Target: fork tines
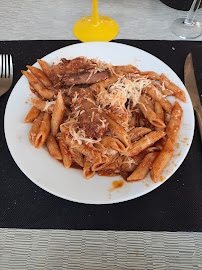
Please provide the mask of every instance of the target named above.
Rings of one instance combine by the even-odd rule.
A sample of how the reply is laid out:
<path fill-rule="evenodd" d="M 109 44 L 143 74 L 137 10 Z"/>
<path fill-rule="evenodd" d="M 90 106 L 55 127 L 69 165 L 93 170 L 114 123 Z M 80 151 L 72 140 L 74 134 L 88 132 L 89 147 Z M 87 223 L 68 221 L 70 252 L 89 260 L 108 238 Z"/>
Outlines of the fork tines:
<path fill-rule="evenodd" d="M 0 54 L 0 77 L 3 78 L 9 78 L 13 76 L 13 69 L 12 56 L 7 54 Z"/>

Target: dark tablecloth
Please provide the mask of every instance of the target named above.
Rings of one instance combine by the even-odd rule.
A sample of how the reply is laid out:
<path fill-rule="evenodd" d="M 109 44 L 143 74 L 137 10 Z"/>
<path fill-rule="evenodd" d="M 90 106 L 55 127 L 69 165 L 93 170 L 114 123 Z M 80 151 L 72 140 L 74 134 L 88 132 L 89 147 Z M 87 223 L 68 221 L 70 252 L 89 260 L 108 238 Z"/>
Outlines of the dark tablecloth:
<path fill-rule="evenodd" d="M 88 205 L 76 203 L 58 198 L 41 189 L 29 180 L 19 169 L 12 158 L 7 147 L 4 134 L 4 113 L 7 101 L 12 89 L 0 98 L 0 227 L 17 228 L 68 229 L 111 230 L 129 230 L 170 231 L 202 231 L 202 157 L 201 144 L 198 127 L 196 124 L 194 139 L 190 150 L 184 162 L 171 178 L 157 189 L 142 197 L 125 202 L 111 205 Z M 140 48 L 158 57 L 173 69 L 183 81 L 183 68 L 185 59 L 188 53 L 192 51 L 198 87 L 202 92 L 202 42 L 168 41 L 145 41 L 123 40 L 117 40 L 115 41 Z M 57 49 L 72 44 L 77 43 L 77 41 L 6 41 L 0 43 L 0 53 L 12 53 L 14 62 L 14 77 L 13 86 L 21 76 L 21 69 L 25 69 L 26 64 L 32 65 L 36 60 Z"/>

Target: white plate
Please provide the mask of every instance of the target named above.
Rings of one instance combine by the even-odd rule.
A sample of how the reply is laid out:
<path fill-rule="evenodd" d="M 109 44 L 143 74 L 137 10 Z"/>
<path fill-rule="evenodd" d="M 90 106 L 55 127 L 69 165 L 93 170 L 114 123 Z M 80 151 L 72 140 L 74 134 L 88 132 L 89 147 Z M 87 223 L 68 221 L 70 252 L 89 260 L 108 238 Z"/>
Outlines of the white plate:
<path fill-rule="evenodd" d="M 86 180 L 83 178 L 82 171 L 73 169 L 65 169 L 61 164 L 51 157 L 43 148 L 37 150 L 29 143 L 28 134 L 31 124 L 24 124 L 22 123 L 31 106 L 28 100 L 30 92 L 27 80 L 23 75 L 14 87 L 7 104 L 5 115 L 5 133 L 8 146 L 12 156 L 19 168 L 23 171 L 25 175 L 41 188 L 59 197 L 73 201 L 92 204 L 107 204 L 120 202 L 139 197 L 157 188 L 164 182 L 153 183 L 149 176 L 143 181 L 131 183 L 126 183 L 120 188 L 112 190 L 112 182 L 121 179 L 121 177 L 106 177 L 95 175 L 92 179 Z M 165 73 L 169 79 L 184 90 L 187 102 L 186 103 L 180 102 L 184 113 L 180 130 L 177 147 L 175 149 L 174 155 L 168 166 L 162 174 L 164 181 L 168 179 L 177 169 L 181 164 L 186 156 L 190 147 L 193 136 L 194 126 L 194 114 L 190 98 L 185 87 L 177 75 L 164 63 L 152 55 L 144 51 L 131 46 L 116 43 L 94 42 L 89 43 L 82 43 L 65 47 L 49 54 L 42 59 L 50 63 L 59 61 L 61 57 L 72 58 L 79 56 L 85 56 L 89 58 L 95 58 L 118 65 L 134 64 L 142 71 L 154 71 L 158 73 Z M 171 102 L 174 102 L 174 98 L 170 98 Z M 34 66 L 38 66 L 37 62 Z"/>

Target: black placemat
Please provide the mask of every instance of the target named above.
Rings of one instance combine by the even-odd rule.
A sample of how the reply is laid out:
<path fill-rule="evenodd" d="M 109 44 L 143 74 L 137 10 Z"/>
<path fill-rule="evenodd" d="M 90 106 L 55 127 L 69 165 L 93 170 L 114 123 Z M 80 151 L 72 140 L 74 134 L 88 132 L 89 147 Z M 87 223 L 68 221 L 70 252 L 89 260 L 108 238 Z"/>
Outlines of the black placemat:
<path fill-rule="evenodd" d="M 202 172 L 201 168 L 202 162 L 201 144 L 197 124 L 196 126 L 194 138 L 191 148 L 184 162 L 173 176 L 157 189 L 144 196 L 127 202 L 111 205 L 88 205 L 70 202 L 54 196 L 41 189 L 31 182 L 20 170 L 16 165 L 10 154 L 6 144 L 3 128 L 4 114 L 6 103 L 12 89 L 0 98 L 0 227 L 29 228 L 77 229 L 104 230 L 140 230 L 163 231 L 202 231 Z M 162 60 L 174 70 L 183 81 L 183 69 L 184 61 L 188 53 L 192 51 L 199 90 L 202 91 L 202 42 L 166 41 L 146 41 L 118 40 L 116 41 L 131 45 L 142 49 L 153 54 Z M 20 70 L 25 68 L 27 64 L 32 65 L 36 60 L 57 49 L 72 44 L 77 43 L 77 41 L 8 41 L 0 43 L 0 53 L 12 53 L 14 62 L 14 85 L 21 76 Z"/>

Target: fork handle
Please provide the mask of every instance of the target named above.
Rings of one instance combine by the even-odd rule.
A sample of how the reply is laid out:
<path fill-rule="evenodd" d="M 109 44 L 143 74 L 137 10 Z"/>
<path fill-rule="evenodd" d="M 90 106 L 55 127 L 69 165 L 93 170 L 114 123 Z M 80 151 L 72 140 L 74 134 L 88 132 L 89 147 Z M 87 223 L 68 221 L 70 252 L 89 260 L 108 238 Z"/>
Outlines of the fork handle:
<path fill-rule="evenodd" d="M 194 108 L 197 116 L 199 127 L 201 138 L 202 141 L 202 106 L 197 106 Z"/>

